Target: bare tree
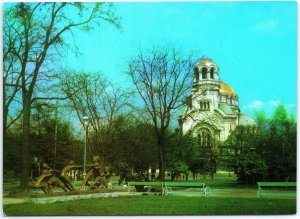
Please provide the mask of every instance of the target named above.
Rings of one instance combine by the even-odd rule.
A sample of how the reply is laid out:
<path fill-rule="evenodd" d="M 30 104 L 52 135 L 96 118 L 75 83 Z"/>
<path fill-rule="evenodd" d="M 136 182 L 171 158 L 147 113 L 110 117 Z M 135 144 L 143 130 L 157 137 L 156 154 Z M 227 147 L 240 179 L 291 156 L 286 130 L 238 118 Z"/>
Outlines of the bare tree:
<path fill-rule="evenodd" d="M 73 29 L 79 29 L 85 31 L 89 30 L 95 25 L 99 25 L 104 21 L 115 25 L 119 28 L 119 20 L 114 14 L 114 10 L 110 4 L 102 3 L 78 3 L 54 2 L 52 3 L 17 3 L 6 9 L 4 20 L 5 28 L 11 28 L 15 33 L 11 36 L 20 36 L 17 41 L 13 50 L 18 61 L 17 65 L 19 69 L 21 91 L 22 95 L 23 116 L 22 159 L 21 182 L 21 188 L 24 189 L 28 188 L 29 168 L 29 141 L 30 127 L 31 105 L 34 100 L 43 99 L 50 99 L 53 97 L 34 97 L 34 93 L 38 93 L 37 86 L 39 81 L 41 86 L 46 85 L 53 80 L 52 70 L 50 66 L 57 66 L 59 62 L 55 62 L 58 54 L 66 45 L 63 36 L 74 36 Z"/>
<path fill-rule="evenodd" d="M 101 74 L 95 73 L 84 73 L 72 72 L 68 71 L 63 75 L 62 84 L 62 89 L 65 95 L 69 96 L 69 106 L 76 112 L 78 119 L 82 125 L 84 124 L 83 117 L 88 115 L 89 119 L 89 123 L 92 129 L 90 133 L 92 135 L 89 139 L 93 141 L 93 146 L 89 145 L 90 154 L 96 153 L 101 155 L 103 164 L 105 161 L 106 149 L 111 145 L 112 139 L 111 132 L 112 124 L 115 118 L 126 110 L 129 105 L 129 99 L 132 95 L 132 92 L 114 86 L 104 78 Z M 75 89 L 79 89 L 77 93 Z"/>
<path fill-rule="evenodd" d="M 20 84 L 21 80 L 21 75 L 19 74 L 20 70 L 19 66 L 17 65 L 18 59 L 16 55 L 20 50 L 20 46 L 17 52 L 16 50 L 18 39 L 23 36 L 14 30 L 14 29 L 19 27 L 9 26 L 5 22 L 3 30 L 4 31 L 3 42 L 3 83 L 4 87 L 3 92 L 3 133 L 5 137 L 6 131 L 21 115 L 22 111 L 18 112 L 17 116 L 13 118 L 10 114 L 9 110 L 11 105 L 12 104 L 17 101 L 21 101 L 17 97 L 21 88 Z"/>
<path fill-rule="evenodd" d="M 140 50 L 138 55 L 129 62 L 129 74 L 136 88 L 139 95 L 142 99 L 148 112 L 150 115 L 155 129 L 158 148 L 158 154 L 160 175 L 160 179 L 164 181 L 165 163 L 165 156 L 167 136 L 167 128 L 168 130 L 174 111 L 184 104 L 184 99 L 187 95 L 191 86 L 192 78 L 193 57 L 191 53 L 185 54 L 178 50 L 173 48 L 168 48 L 154 47 L 150 52 L 144 53 Z"/>

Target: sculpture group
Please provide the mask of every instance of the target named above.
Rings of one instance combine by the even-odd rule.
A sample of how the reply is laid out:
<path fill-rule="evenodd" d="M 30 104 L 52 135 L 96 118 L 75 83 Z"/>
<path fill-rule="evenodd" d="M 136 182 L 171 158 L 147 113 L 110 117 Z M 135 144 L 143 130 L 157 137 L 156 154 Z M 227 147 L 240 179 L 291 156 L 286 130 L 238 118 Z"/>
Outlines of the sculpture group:
<path fill-rule="evenodd" d="M 76 165 L 72 159 L 62 170 L 55 170 L 51 168 L 48 164 L 44 163 L 42 165 L 42 173 L 34 183 L 35 187 L 41 188 L 46 194 L 52 192 L 54 187 L 58 187 L 62 189 L 66 192 L 75 191 L 75 188 L 71 181 L 71 179 L 68 174 L 68 172 L 84 167 L 83 165 Z M 79 187 L 79 191 L 91 190 L 100 186 L 104 186 L 107 190 L 110 177 L 110 172 L 108 168 L 101 166 L 99 156 L 93 156 L 93 164 L 86 165 L 85 167 L 88 167 L 86 175 L 85 175 L 80 188 Z M 42 181 L 46 183 L 45 187 L 41 185 Z M 88 188 L 87 186 L 89 181 L 91 181 Z"/>

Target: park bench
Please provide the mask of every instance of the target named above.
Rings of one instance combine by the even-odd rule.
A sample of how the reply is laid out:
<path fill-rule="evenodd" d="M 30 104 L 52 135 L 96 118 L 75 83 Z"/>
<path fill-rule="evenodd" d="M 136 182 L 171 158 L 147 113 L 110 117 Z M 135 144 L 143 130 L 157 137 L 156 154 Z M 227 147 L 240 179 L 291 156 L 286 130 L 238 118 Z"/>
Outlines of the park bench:
<path fill-rule="evenodd" d="M 267 196 L 296 196 L 296 189 L 295 191 L 296 186 L 296 182 L 257 182 L 258 186 L 258 191 L 257 193 L 258 197 Z"/>
<path fill-rule="evenodd" d="M 211 194 L 211 190 L 209 187 L 205 186 L 205 183 L 201 182 L 165 182 L 164 190 L 163 194 L 165 195 L 182 194 L 203 194 L 206 196 L 210 194 Z M 201 190 L 194 191 L 186 190 L 177 190 L 183 187 L 186 188 L 200 188 Z"/>
<path fill-rule="evenodd" d="M 146 187 L 148 187 L 148 190 L 146 191 L 142 191 L 145 192 L 151 192 L 151 188 L 158 188 L 158 192 L 156 192 L 162 194 L 164 183 L 162 182 L 147 182 L 141 181 L 139 182 L 128 182 L 128 192 L 133 193 L 138 192 L 136 188 L 140 187 L 139 186 L 143 189 L 142 190 Z"/>

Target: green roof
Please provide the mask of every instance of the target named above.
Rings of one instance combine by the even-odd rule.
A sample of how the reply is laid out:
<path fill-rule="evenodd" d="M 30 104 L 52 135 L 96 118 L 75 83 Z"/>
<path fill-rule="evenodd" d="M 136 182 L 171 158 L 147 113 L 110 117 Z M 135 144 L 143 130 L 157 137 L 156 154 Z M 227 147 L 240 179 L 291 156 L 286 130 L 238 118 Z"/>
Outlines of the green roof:
<path fill-rule="evenodd" d="M 221 110 L 226 114 L 234 114 L 234 113 L 229 105 L 225 103 L 219 103 L 219 109 Z"/>

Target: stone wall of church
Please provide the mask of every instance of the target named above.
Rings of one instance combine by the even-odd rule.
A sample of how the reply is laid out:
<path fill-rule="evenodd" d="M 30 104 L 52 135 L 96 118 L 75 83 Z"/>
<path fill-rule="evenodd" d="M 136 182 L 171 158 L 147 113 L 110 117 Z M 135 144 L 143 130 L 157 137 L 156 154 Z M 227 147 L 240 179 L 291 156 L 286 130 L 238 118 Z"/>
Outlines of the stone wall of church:
<path fill-rule="evenodd" d="M 209 130 L 216 140 L 225 141 L 238 124 L 239 113 L 238 98 L 234 90 L 227 84 L 219 80 L 219 68 L 211 59 L 203 58 L 195 65 L 195 77 L 193 85 L 193 89 L 191 95 L 191 100 L 186 115 L 183 116 L 182 129 L 182 133 L 185 134 L 190 131 L 196 136 L 203 134 L 201 130 Z M 213 73 L 214 77 L 210 77 Z"/>

